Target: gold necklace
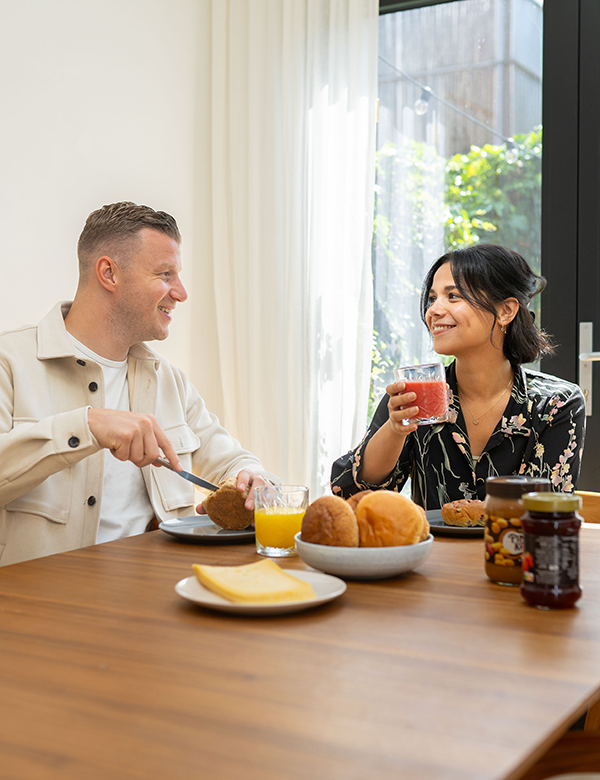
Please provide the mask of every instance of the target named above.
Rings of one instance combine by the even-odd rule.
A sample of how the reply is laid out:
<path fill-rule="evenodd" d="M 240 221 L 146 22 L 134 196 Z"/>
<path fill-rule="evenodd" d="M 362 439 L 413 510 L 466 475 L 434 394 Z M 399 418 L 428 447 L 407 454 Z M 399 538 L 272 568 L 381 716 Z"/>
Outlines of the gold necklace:
<path fill-rule="evenodd" d="M 502 393 L 491 407 L 484 413 L 479 415 L 479 417 L 475 417 L 467 402 L 465 398 L 462 399 L 461 404 L 463 401 L 467 408 L 473 419 L 473 424 L 478 425 L 481 418 L 485 416 L 494 409 L 503 397 L 508 389 L 513 383 L 514 377 L 511 377 L 508 384 L 502 392 Z M 459 401 L 460 399 L 460 389 L 457 384 L 459 395 Z"/>

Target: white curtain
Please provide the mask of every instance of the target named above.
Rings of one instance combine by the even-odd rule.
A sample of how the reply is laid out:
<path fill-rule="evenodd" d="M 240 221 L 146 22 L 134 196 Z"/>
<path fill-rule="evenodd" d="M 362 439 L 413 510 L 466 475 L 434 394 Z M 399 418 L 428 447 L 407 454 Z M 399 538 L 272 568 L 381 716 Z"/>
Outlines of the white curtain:
<path fill-rule="evenodd" d="M 212 224 L 214 293 L 224 426 L 286 483 L 309 485 L 311 500 L 328 491 L 331 462 L 357 442 L 365 428 L 372 338 L 372 286 L 371 263 L 377 75 L 377 0 L 212 0 L 212 54 Z"/>

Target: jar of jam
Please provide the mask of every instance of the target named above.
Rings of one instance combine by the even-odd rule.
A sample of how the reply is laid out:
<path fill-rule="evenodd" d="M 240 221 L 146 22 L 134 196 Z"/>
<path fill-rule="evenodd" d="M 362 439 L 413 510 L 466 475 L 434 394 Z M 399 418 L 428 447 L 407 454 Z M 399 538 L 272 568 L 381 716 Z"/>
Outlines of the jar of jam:
<path fill-rule="evenodd" d="M 525 543 L 523 558 L 523 578 L 521 593 L 529 605 L 544 609 L 573 607 L 582 593 L 579 583 L 579 531 L 582 519 L 578 512 L 581 506 L 581 498 L 572 494 L 558 493 L 534 493 L 523 496 L 523 503 L 526 511 L 522 519 Z"/>
<path fill-rule="evenodd" d="M 485 503 L 486 523 L 484 534 L 485 552 L 485 571 L 490 580 L 500 585 L 517 586 L 521 585 L 522 575 L 521 560 L 524 548 L 524 540 L 521 523 L 521 515 L 525 512 L 522 500 L 523 494 L 535 491 L 539 492 L 551 490 L 550 480 L 523 476 L 501 476 L 487 478 Z"/>

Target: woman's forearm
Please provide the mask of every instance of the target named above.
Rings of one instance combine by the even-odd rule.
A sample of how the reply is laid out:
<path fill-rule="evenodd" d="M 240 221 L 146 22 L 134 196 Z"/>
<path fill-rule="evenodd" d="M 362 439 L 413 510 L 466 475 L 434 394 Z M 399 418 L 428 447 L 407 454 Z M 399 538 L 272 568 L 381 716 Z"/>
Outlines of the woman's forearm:
<path fill-rule="evenodd" d="M 364 450 L 361 468 L 358 474 L 359 480 L 375 485 L 383 483 L 395 467 L 404 446 L 408 433 L 412 428 L 405 434 L 395 432 L 388 420 L 370 439 Z"/>

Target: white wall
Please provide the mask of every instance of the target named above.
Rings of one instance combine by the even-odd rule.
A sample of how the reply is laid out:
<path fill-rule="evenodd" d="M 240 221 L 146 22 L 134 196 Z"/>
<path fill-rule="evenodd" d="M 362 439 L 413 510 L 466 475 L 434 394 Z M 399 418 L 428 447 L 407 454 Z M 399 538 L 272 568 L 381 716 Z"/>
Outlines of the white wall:
<path fill-rule="evenodd" d="M 209 0 L 0 0 L 0 256 L 3 284 L 0 331 L 40 319 L 57 300 L 71 298 L 76 288 L 76 241 L 89 212 L 106 203 L 129 199 L 175 215 L 183 235 L 184 284 L 189 281 L 194 255 L 194 195 L 203 199 L 202 182 L 194 184 L 194 149 L 208 147 L 208 115 L 195 110 L 196 92 L 208 94 L 210 73 L 202 70 L 206 84 L 196 83 L 197 37 L 206 45 L 210 20 Z M 186 371 L 190 371 L 193 302 L 189 300 L 177 311 L 169 340 L 152 346 Z"/>

